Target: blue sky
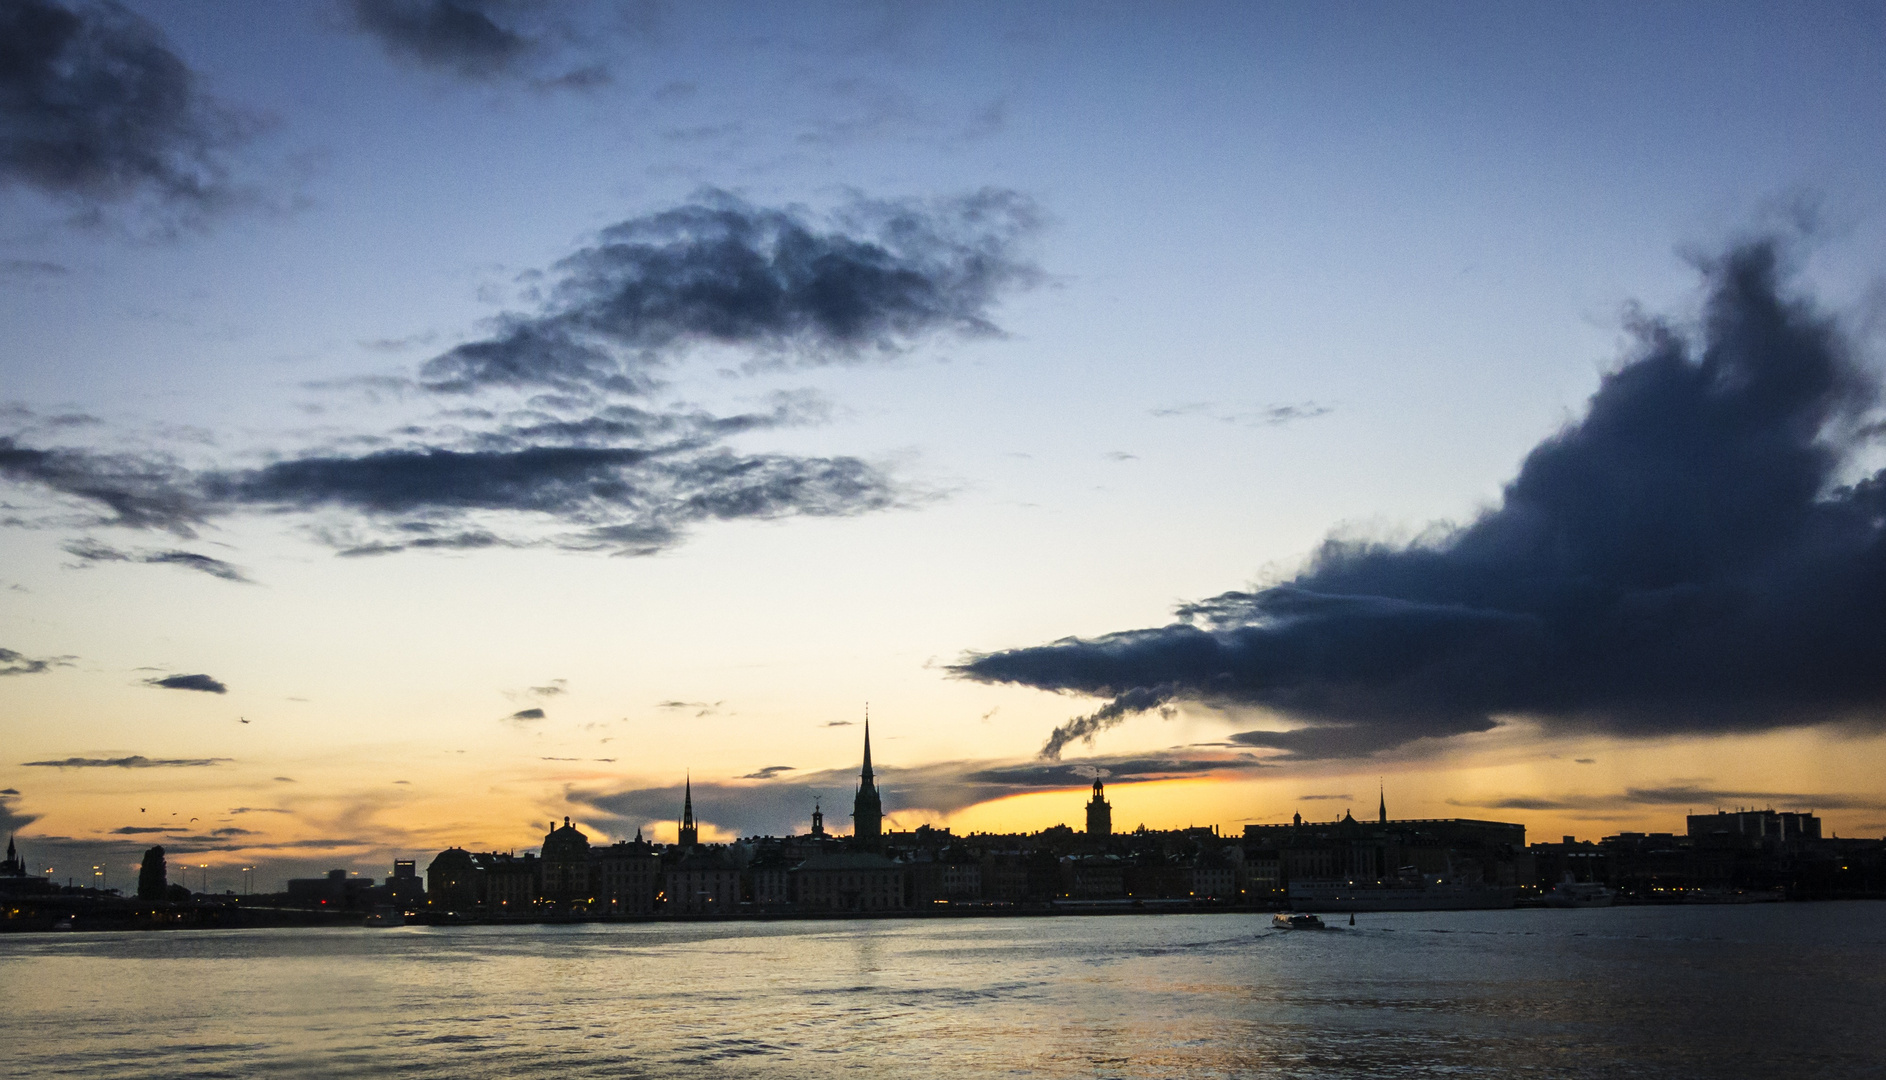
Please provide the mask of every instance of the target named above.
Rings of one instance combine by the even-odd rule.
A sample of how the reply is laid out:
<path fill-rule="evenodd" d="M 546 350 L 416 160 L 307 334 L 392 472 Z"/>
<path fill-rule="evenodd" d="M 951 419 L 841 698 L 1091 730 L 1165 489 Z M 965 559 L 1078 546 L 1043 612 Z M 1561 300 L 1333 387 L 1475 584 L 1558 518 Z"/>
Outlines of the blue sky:
<path fill-rule="evenodd" d="M 0 397 L 13 446 L 166 466 L 178 490 L 248 484 L 181 529 L 108 523 L 98 501 L 15 470 L 0 497 L 0 647 L 47 666 L 0 679 L 6 814 L 64 860 L 143 842 L 152 807 L 249 833 L 171 841 L 226 862 L 361 864 L 449 843 L 523 847 L 540 821 L 574 811 L 600 833 L 632 832 L 683 768 L 709 780 L 710 823 L 727 835 L 804 826 L 812 791 L 839 796 L 867 699 L 884 763 L 910 770 L 902 812 L 967 827 L 1038 827 L 1074 815 L 1058 774 L 1005 787 L 962 778 L 1034 761 L 1050 731 L 1112 697 L 953 677 L 964 656 L 1169 624 L 1175 605 L 1297 575 L 1326 535 L 1408 543 L 1494 507 L 1530 449 L 1582 415 L 1603 374 L 1630 360 L 1639 312 L 1693 328 L 1711 287 L 1698 266 L 1756 235 L 1784 238 L 1783 287 L 1837 321 L 1857 369 L 1876 373 L 1886 186 L 1886 19 L 1878 6 L 1512 5 L 434 5 L 411 3 L 74 7 L 80 18 L 164 51 L 185 69 L 215 197 L 181 198 L 147 176 L 117 186 L 49 180 L 11 127 L 0 207 Z M 1574 731 L 1514 716 L 1491 732 L 1316 762 L 1281 763 L 1225 737 L 1291 716 L 1190 698 L 1109 729 L 1067 757 L 1112 770 L 1152 824 L 1286 819 L 1304 795 L 1357 794 L 1386 772 L 1410 813 L 1499 817 L 1515 798 L 1564 804 L 1526 817 L 1543 833 L 1670 825 L 1681 807 L 1628 792 L 1819 799 L 1846 828 L 1886 831 L 1877 737 L 1863 716 L 1715 732 Z M 596 325 L 569 260 L 679 207 L 733 207 L 825 237 L 897 245 L 887 214 L 936 232 L 899 250 L 949 312 L 896 308 L 858 337 L 803 322 L 763 335 L 629 339 L 660 385 L 637 396 L 486 385 L 466 394 L 426 389 L 426 363 L 519 326 Z M 284 485 L 271 463 L 494 447 L 525 413 L 569 419 L 629 405 L 687 429 L 687 468 L 633 479 L 686 488 L 631 521 L 671 529 L 656 543 L 581 546 L 598 505 L 394 513 Z M 702 464 L 723 453 L 812 483 L 764 512 L 703 512 Z M 401 37 L 393 28 L 453 10 L 484 18 L 498 38 Z M 364 556 L 422 520 L 434 538 L 483 530 L 496 542 Z M 1879 468 L 1876 443 L 1846 443 L 1848 480 Z M 204 672 L 224 694 L 153 687 L 147 679 Z M 967 275 L 962 252 L 993 244 L 1002 273 Z M 700 417 L 775 417 L 707 437 Z M 138 757 L 191 766 L 25 765 Z M 863 490 L 805 479 L 836 461 Z"/>

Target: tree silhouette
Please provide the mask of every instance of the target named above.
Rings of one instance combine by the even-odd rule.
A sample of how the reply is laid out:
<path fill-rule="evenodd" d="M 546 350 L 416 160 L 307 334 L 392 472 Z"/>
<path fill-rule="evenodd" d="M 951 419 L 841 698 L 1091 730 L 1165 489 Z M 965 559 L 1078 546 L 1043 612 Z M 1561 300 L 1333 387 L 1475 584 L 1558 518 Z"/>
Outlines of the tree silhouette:
<path fill-rule="evenodd" d="M 153 846 L 144 854 L 139 873 L 137 892 L 139 898 L 145 900 L 164 900 L 167 894 L 167 870 L 164 850 L 162 846 Z"/>

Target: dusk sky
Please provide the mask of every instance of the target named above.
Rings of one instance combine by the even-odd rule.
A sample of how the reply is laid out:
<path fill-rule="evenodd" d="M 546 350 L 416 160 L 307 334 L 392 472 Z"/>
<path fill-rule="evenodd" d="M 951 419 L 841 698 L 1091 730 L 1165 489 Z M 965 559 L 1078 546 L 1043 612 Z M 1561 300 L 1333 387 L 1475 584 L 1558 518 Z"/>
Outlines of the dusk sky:
<path fill-rule="evenodd" d="M 1683 813 L 1744 805 L 1816 810 L 1839 835 L 1886 834 L 1886 364 L 1886 9 L 1879 5 L 543 4 L 481 0 L 93 4 L 0 0 L 0 828 L 63 880 L 105 859 L 120 884 L 151 842 L 225 888 L 338 866 L 381 877 L 390 858 L 534 846 L 566 814 L 597 840 L 673 836 L 685 774 L 707 838 L 805 830 L 815 801 L 846 831 L 867 701 L 889 826 L 1026 831 L 1078 819 L 1091 776 L 1107 778 L 1116 827 L 1219 826 L 1374 812 L 1379 784 L 1394 816 L 1521 820 L 1533 839 L 1681 829 Z"/>

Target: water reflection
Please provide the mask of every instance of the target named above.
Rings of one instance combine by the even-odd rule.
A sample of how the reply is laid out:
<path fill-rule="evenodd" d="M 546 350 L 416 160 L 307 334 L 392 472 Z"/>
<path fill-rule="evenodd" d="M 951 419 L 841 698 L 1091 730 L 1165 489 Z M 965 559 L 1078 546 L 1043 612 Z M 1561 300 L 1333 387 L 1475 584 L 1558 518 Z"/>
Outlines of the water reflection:
<path fill-rule="evenodd" d="M 1872 1035 L 1886 1020 L 1886 904 L 1367 915 L 1354 931 L 1275 932 L 1257 915 L 1035 919 L 56 935 L 0 938 L 0 965 L 12 1075 L 537 1077 L 640 1076 L 941 1076 L 1140 1077 L 1233 1075 L 1297 1077 L 1408 1075 L 1603 1077 L 1851 1076 L 1886 1072 L 1886 1054 Z"/>

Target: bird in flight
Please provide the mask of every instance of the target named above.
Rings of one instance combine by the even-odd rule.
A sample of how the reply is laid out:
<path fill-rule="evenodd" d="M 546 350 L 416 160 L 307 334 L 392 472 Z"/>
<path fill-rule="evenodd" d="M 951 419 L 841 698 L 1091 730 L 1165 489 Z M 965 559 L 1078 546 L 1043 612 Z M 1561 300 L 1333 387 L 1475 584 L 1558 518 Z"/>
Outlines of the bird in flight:
<path fill-rule="evenodd" d="M 249 724 L 250 722 L 245 718 L 239 717 L 239 722 L 243 724 Z"/>

